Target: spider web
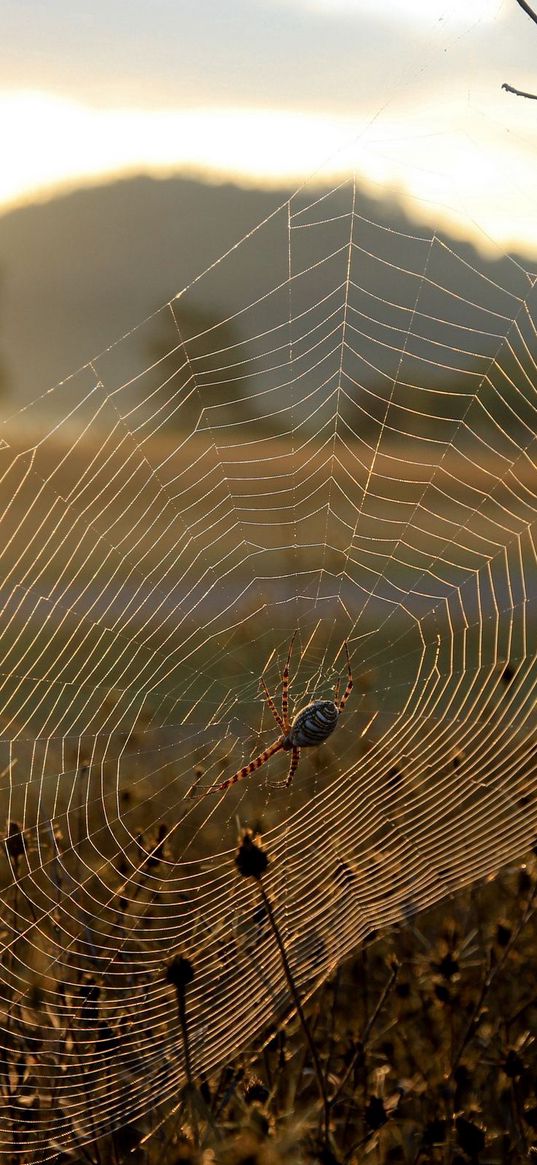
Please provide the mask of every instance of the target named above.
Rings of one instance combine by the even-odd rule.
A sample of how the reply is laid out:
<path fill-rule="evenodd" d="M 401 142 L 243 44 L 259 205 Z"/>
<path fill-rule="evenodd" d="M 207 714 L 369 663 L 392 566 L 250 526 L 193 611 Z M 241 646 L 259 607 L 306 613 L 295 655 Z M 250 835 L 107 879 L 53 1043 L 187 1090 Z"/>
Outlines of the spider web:
<path fill-rule="evenodd" d="M 232 859 L 238 823 L 261 829 L 271 859 L 267 885 L 297 983 L 308 992 L 371 931 L 391 925 L 524 854 L 536 835 L 535 644 L 535 277 L 510 258 L 489 274 L 434 234 L 405 233 L 364 217 L 351 180 L 331 190 L 301 190 L 151 318 L 3 426 L 2 458 L 2 793 L 6 830 L 3 864 L 3 1056 L 18 1084 L 7 1088 L 25 1151 L 45 1153 L 87 1141 L 176 1095 L 185 1071 L 173 990 L 164 982 L 164 964 L 178 951 L 192 960 L 196 976 L 187 998 L 193 1071 L 210 1072 L 291 1011 L 285 981 L 254 887 L 238 877 Z M 291 711 L 330 693 L 346 669 L 343 642 L 348 639 L 355 687 L 333 736 L 318 749 L 303 752 L 292 787 L 277 790 L 289 759 L 278 754 L 248 780 L 215 797 L 189 798 L 191 785 L 223 781 L 279 735 L 262 695 L 261 675 L 278 702 L 283 662 L 296 627 L 290 689 Z M 202 302 L 222 306 L 218 321 L 192 333 L 190 308 Z"/>

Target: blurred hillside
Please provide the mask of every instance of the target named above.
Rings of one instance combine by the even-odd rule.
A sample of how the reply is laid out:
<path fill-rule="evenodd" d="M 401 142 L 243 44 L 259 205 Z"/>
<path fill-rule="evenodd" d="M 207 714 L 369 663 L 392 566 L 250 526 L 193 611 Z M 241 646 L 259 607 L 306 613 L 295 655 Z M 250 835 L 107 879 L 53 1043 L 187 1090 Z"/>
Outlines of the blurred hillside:
<path fill-rule="evenodd" d="M 285 193 L 245 190 L 229 185 L 208 185 L 180 178 L 159 180 L 142 177 L 84 190 L 9 212 L 0 218 L 0 271 L 3 283 L 0 346 L 9 375 L 9 390 L 2 405 L 8 415 L 46 390 L 116 340 L 192 280 L 255 227 L 285 198 Z M 219 283 L 200 281 L 190 301 L 196 310 L 224 320 L 255 297 L 260 284 L 259 245 L 238 248 Z M 468 244 L 452 241 L 453 248 L 469 265 L 480 269 L 491 281 L 486 292 L 488 309 L 495 311 L 495 285 L 511 286 L 514 266 L 508 259 L 486 260 Z M 452 287 L 460 280 L 459 294 L 482 304 L 484 282 L 472 287 L 473 274 L 462 262 L 455 271 L 449 250 L 436 256 L 433 278 Z M 359 193 L 358 206 L 360 215 L 401 231 L 427 235 L 389 204 L 375 203 Z M 284 246 L 263 246 L 263 285 L 267 290 L 286 278 Z M 359 235 L 369 228 L 360 221 L 357 241 L 364 243 L 363 279 L 369 289 L 386 299 L 386 270 L 367 260 L 368 239 Z M 407 266 L 411 245 L 418 265 L 425 261 L 424 243 L 411 244 L 397 235 L 389 234 L 390 257 Z M 309 293 L 321 299 L 326 293 L 326 266 L 309 272 Z M 254 328 L 275 327 L 275 306 L 269 298 Z M 247 340 L 255 321 L 240 319 L 234 322 L 236 343 Z M 151 358 L 145 336 L 136 355 L 138 369 Z M 300 232 L 301 257 L 307 256 L 312 237 L 309 231 Z M 378 363 L 378 342 L 370 343 L 372 364 Z M 434 316 L 434 297 L 427 292 L 426 300 Z M 316 192 L 309 191 L 303 205 L 313 202 Z M 466 321 L 467 305 L 462 304 L 460 319 Z M 394 286 L 394 298 L 404 294 Z"/>

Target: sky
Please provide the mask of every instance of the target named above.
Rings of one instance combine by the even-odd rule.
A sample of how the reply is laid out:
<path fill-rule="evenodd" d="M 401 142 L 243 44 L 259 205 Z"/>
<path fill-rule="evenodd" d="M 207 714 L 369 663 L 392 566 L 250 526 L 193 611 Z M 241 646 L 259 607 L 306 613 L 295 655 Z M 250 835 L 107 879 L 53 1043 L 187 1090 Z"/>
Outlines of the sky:
<path fill-rule="evenodd" d="M 537 256 L 537 103 L 504 92 L 502 82 L 537 92 L 537 28 L 514 0 L 10 0 L 3 0 L 0 24 L 0 124 L 1 130 L 0 211 L 65 189 L 135 173 L 167 174 L 181 172 L 263 186 L 297 185 L 313 175 L 329 182 L 352 170 L 371 193 L 393 193 L 413 216 L 471 238 L 483 248 L 520 249 Z"/>

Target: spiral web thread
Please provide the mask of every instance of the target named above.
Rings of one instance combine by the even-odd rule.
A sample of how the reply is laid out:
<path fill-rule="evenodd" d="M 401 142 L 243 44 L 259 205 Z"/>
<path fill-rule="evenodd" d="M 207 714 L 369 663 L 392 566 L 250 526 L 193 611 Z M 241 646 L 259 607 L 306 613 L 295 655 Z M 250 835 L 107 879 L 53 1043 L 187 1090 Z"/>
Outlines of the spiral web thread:
<path fill-rule="evenodd" d="M 271 861 L 266 883 L 297 982 L 307 992 L 371 931 L 397 922 L 525 853 L 536 835 L 535 642 L 535 277 L 510 258 L 488 274 L 437 237 L 396 231 L 362 217 L 353 181 L 331 190 L 301 191 L 154 316 L 2 427 L 2 813 L 6 823 L 2 873 L 3 1155 L 13 1152 L 10 1118 L 15 1117 L 23 1159 L 40 1159 L 117 1127 L 178 1093 L 185 1067 L 173 993 L 162 975 L 168 957 L 180 951 L 195 964 L 188 1019 L 194 1073 L 214 1070 L 291 1010 L 285 980 L 254 885 L 238 877 L 232 859 L 237 823 L 261 826 Z M 298 629 L 291 669 L 291 709 L 330 694 L 346 667 L 342 641 L 348 640 L 356 686 L 332 738 L 317 750 L 304 751 L 291 789 L 277 789 L 289 758 L 282 754 L 224 795 L 192 799 L 190 787 L 225 779 L 280 734 L 263 699 L 260 676 L 279 701 L 283 663 L 294 628 Z M 197 334 L 184 335 L 189 304 L 220 304 L 220 319 Z"/>

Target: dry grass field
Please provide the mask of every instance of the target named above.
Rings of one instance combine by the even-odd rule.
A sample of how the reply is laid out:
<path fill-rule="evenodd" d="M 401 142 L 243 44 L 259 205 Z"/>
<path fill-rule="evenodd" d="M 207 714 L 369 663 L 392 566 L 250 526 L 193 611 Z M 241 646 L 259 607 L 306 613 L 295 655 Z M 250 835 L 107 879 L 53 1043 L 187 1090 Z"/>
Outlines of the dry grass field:
<path fill-rule="evenodd" d="M 92 1127 L 92 1105 L 103 1102 L 112 1083 L 97 1068 L 96 1047 L 141 1073 L 144 1062 L 129 1031 L 129 1003 L 108 1023 L 104 988 L 91 953 L 92 933 L 80 923 L 91 909 L 101 924 L 110 896 L 142 953 L 162 952 L 160 923 L 167 921 L 166 880 L 182 860 L 203 871 L 203 859 L 234 844 L 233 792 L 204 823 L 202 808 L 177 830 L 191 781 L 223 779 L 273 731 L 261 717 L 257 681 L 274 642 L 286 642 L 287 602 L 299 593 L 310 644 L 297 694 L 314 688 L 337 634 L 329 596 L 306 588 L 320 573 L 338 584 L 338 611 L 352 609 L 360 552 L 380 520 L 363 506 L 363 480 L 384 509 L 396 498 L 395 543 L 401 503 L 423 508 L 412 528 L 414 561 L 451 541 L 449 585 L 461 585 L 503 516 L 506 547 L 526 531 L 532 480 L 526 461 L 502 483 L 493 457 L 469 462 L 454 452 L 439 463 L 407 461 L 400 445 L 374 459 L 365 445 L 294 448 L 279 438 L 219 448 L 204 435 L 189 441 L 188 457 L 171 456 L 178 442 L 169 436 L 141 445 L 116 434 L 74 445 L 69 434 L 35 444 L 35 433 L 4 450 L 2 683 L 0 821 L 5 822 L 0 869 L 3 900 L 4 979 L 0 1071 L 3 1102 L 1 1153 L 11 1165 L 75 1162 L 79 1165 L 274 1165 L 281 1163 L 447 1165 L 519 1165 L 537 1155 L 536 854 L 485 882 L 449 895 L 433 907 L 367 940 L 298 1010 L 292 992 L 265 1029 L 210 1076 L 193 1075 L 172 1096 L 165 1090 L 134 1120 L 103 1134 L 102 1122 Z M 375 734 L 403 702 L 421 648 L 412 600 L 372 639 L 385 598 L 381 590 L 365 616 L 356 655 L 354 701 L 337 741 L 313 755 L 293 801 L 294 811 L 375 745 Z M 188 1062 L 189 992 L 171 984 L 168 1025 L 179 1054 Z M 261 780 L 250 791 L 250 821 L 265 833 L 278 824 L 282 803 Z M 376 556 L 370 570 L 393 587 L 408 585 L 405 555 Z M 63 946 L 78 969 L 65 979 L 47 963 L 47 943 Z M 329 515 L 320 535 L 312 541 L 306 516 L 318 506 Z M 535 811 L 529 761 L 516 803 Z M 41 1146 L 60 1111 L 70 1132 L 65 1144 L 50 1136 L 46 1151 Z M 69 1095 L 69 1074 L 85 1079 L 83 1110 L 76 1109 Z M 59 935 L 59 900 L 67 894 L 72 904 L 69 928 Z M 296 543 L 283 522 L 290 482 Z M 276 959 L 286 958 L 284 939 L 267 929 Z M 497 666 L 507 667 L 502 642 L 492 637 Z M 344 900 L 349 872 L 342 863 L 339 888 Z M 147 1023 L 156 1056 L 162 1034 Z M 498 588 L 495 599 L 502 611 L 510 597 Z M 35 942 L 36 902 L 44 916 Z M 477 666 L 471 639 L 465 666 Z M 133 715 L 132 690 L 145 696 Z M 153 520 L 156 536 L 139 540 Z M 337 491 L 337 523 L 329 508 Z M 362 544 L 353 539 L 359 514 Z"/>
<path fill-rule="evenodd" d="M 1 1081 L 3 1094 L 2 1151 L 12 1165 L 33 1165 L 46 1161 L 98 1165 L 176 1165 L 189 1161 L 194 1165 L 274 1165 L 288 1163 L 404 1162 L 409 1165 L 524 1164 L 537 1152 L 536 1042 L 537 1004 L 535 981 L 537 865 L 531 853 L 525 865 L 509 867 L 496 879 L 452 897 L 405 925 L 380 935 L 371 934 L 358 954 L 335 970 L 321 989 L 304 1006 L 304 1020 L 315 1049 L 327 1104 L 319 1097 L 319 1083 L 304 1032 L 291 1006 L 281 1022 L 260 1033 L 255 1045 L 227 1061 L 213 1077 L 195 1077 L 163 1104 L 149 1108 L 139 1118 L 88 1144 L 80 1129 L 91 1130 L 92 1107 L 107 1084 L 94 1068 L 94 1047 L 87 1034 L 90 1021 L 100 1041 L 107 1040 L 113 1054 L 122 1041 L 133 1059 L 137 1048 L 128 1041 L 128 1028 L 111 1028 L 101 1007 L 99 977 L 88 973 L 76 984 L 56 985 L 63 994 L 61 1022 L 45 1000 L 39 972 L 32 974 L 23 1003 L 4 1001 Z M 71 1122 L 70 1148 L 63 1150 L 52 1137 L 48 1151 L 32 1151 L 34 1129 L 43 1133 L 54 1110 L 62 1106 Z M 68 1073 L 85 1073 L 84 1110 L 70 1113 Z M 188 987 L 184 993 L 184 1028 L 175 1020 L 174 989 L 170 987 L 170 1020 L 179 1049 L 188 1031 Z M 148 884 L 142 874 L 129 895 L 147 902 Z M 25 915 L 15 888 L 11 901 L 14 919 Z M 152 944 L 150 923 L 138 931 L 139 943 Z M 11 843 L 12 858 L 17 865 L 16 843 Z M 158 876 L 158 853 L 151 874 Z"/>

